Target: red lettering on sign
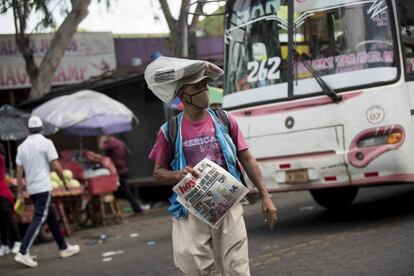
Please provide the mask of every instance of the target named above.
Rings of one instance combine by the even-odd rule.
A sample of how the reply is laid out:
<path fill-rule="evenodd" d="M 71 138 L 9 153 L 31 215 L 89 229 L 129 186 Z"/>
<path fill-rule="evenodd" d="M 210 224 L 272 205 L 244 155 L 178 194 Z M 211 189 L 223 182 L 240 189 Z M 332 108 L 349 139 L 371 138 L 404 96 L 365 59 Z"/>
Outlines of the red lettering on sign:
<path fill-rule="evenodd" d="M 68 77 L 70 80 L 74 80 L 78 81 L 79 80 L 83 80 L 79 78 L 76 66 L 73 64 L 67 66 L 67 71 Z"/>
<path fill-rule="evenodd" d="M 7 69 L 7 74 L 6 78 L 5 83 L 9 85 L 15 85 L 17 84 L 16 79 L 13 73 L 13 71 L 10 64 L 8 64 Z"/>
<path fill-rule="evenodd" d="M 55 74 L 53 81 L 56 82 L 63 82 L 67 81 L 67 79 L 65 75 L 65 72 L 63 67 L 59 67 L 58 71 Z"/>
<path fill-rule="evenodd" d="M 25 69 L 19 66 L 18 66 L 16 70 L 16 76 L 19 84 L 25 84 L 27 82 L 28 76 Z"/>
<path fill-rule="evenodd" d="M 78 76 L 80 77 L 79 80 L 85 80 L 85 72 L 87 71 L 87 67 L 86 66 L 82 66 L 81 68 L 80 66 L 80 70 L 79 74 L 80 73 Z"/>

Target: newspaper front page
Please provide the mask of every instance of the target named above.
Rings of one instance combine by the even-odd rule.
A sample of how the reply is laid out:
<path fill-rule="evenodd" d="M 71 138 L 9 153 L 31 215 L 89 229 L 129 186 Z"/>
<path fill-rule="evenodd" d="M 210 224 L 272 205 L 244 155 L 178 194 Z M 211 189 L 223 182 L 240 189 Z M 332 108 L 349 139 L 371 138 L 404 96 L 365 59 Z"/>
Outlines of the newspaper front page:
<path fill-rule="evenodd" d="M 177 199 L 179 203 L 186 207 L 187 210 L 200 219 L 214 228 L 217 228 L 222 220 L 233 206 L 239 202 L 250 190 L 246 187 L 224 169 L 215 163 L 205 158 L 194 167 L 200 174 L 198 178 L 194 178 L 191 174 L 187 174 L 180 182 L 173 187 L 174 192 L 178 195 Z"/>

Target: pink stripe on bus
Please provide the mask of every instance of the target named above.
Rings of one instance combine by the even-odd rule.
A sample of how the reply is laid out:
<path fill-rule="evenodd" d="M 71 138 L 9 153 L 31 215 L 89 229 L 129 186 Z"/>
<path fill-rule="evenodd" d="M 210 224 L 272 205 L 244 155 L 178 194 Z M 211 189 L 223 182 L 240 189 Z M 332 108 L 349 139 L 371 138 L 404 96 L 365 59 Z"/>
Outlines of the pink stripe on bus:
<path fill-rule="evenodd" d="M 311 99 L 299 100 L 292 101 L 287 103 L 279 103 L 267 105 L 262 107 L 250 108 L 239 111 L 230 112 L 232 115 L 238 117 L 266 115 L 271 114 L 281 113 L 287 111 L 298 110 L 307 108 L 316 107 L 323 105 L 332 104 L 338 104 L 333 102 L 331 98 L 327 96 L 316 97 Z M 357 91 L 359 92 L 341 93 L 341 96 L 344 98 L 342 102 L 358 96 L 362 94 L 362 91 Z"/>

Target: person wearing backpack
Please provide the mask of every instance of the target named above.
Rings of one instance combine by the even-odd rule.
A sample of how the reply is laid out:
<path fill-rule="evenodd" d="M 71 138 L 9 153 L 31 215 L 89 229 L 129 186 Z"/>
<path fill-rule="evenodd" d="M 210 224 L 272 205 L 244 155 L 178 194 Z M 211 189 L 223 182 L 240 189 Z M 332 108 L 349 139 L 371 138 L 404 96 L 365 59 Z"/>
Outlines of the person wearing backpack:
<path fill-rule="evenodd" d="M 220 68 L 210 62 L 164 57 L 160 57 L 145 68 L 145 78 L 150 89 L 164 102 L 169 102 L 178 95 L 184 106 L 184 111 L 164 124 L 159 131 L 155 144 L 149 156 L 155 163 L 153 175 L 157 182 L 169 185 L 177 183 L 188 173 L 197 174 L 192 168 L 200 161 L 206 157 L 223 167 L 238 179 L 242 180 L 237 164 L 238 159 L 247 174 L 259 191 L 263 201 L 262 210 L 266 218 L 270 218 L 272 225 L 276 220 L 276 209 L 264 185 L 264 181 L 257 162 L 250 153 L 248 146 L 234 118 L 226 112 L 209 109 L 209 97 L 207 83 L 218 77 L 224 73 Z M 171 206 L 167 209 L 173 217 L 172 236 L 175 265 L 186 275 L 210 275 L 214 268 L 214 259 L 219 259 L 219 269 L 223 275 L 250 275 L 249 267 L 247 234 L 243 216 L 243 208 L 241 204 L 235 205 L 223 220 L 218 229 L 212 228 L 191 214 L 182 206 L 178 203 L 175 194 L 170 200 Z"/>

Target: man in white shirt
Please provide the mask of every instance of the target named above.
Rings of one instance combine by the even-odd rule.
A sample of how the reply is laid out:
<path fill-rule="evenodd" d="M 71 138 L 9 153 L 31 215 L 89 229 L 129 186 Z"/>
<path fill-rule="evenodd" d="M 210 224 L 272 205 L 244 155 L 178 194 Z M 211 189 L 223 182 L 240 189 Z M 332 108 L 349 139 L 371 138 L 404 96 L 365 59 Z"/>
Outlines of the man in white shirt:
<path fill-rule="evenodd" d="M 78 253 L 80 249 L 78 245 L 71 245 L 66 243 L 61 233 L 54 210 L 51 204 L 52 192 L 52 187 L 50 177 L 50 167 L 56 172 L 63 182 L 66 188 L 66 183 L 63 175 L 61 166 L 57 160 L 58 156 L 57 152 L 52 141 L 46 138 L 41 134 L 43 126 L 41 119 L 33 115 L 28 122 L 28 126 L 31 133 L 19 147 L 17 151 L 16 162 L 17 167 L 16 171 L 18 186 L 18 196 L 23 199 L 23 172 L 25 172 L 26 182 L 26 190 L 33 202 L 35 209 L 34 216 L 30 225 L 26 232 L 19 250 L 15 257 L 15 261 L 29 267 L 36 267 L 38 263 L 33 260 L 29 254 L 29 250 L 36 238 L 43 223 L 47 220 L 49 228 L 59 248 L 61 257 L 64 258 L 72 256 Z"/>

